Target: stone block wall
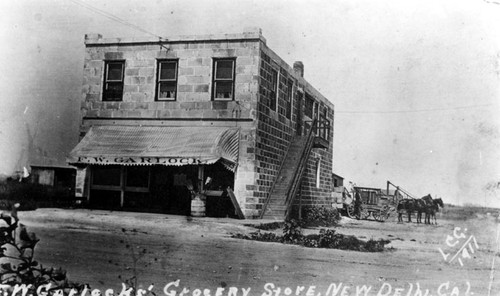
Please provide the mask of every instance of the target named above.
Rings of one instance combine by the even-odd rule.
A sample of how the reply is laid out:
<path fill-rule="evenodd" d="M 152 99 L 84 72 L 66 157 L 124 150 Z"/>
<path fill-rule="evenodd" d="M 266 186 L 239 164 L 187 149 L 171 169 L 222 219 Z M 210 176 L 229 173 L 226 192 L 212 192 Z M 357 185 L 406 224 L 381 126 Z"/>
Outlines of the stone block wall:
<path fill-rule="evenodd" d="M 96 43 L 88 40 L 84 68 L 83 94 L 81 109 L 84 118 L 202 118 L 230 119 L 235 118 L 254 118 L 256 106 L 255 95 L 258 89 L 258 78 L 259 42 L 240 40 L 230 41 L 210 40 L 186 43 L 179 42 L 158 44 L 140 43 L 117 45 L 110 43 Z M 211 93 L 213 58 L 236 57 L 235 86 L 235 101 L 213 101 Z M 178 59 L 178 80 L 177 97 L 175 101 L 155 101 L 157 59 Z M 103 80 L 105 60 L 125 60 L 124 86 L 123 99 L 119 102 L 102 102 Z"/>
<path fill-rule="evenodd" d="M 166 42 L 108 39 L 103 39 L 99 36 L 89 36 L 86 40 L 86 53 L 84 65 L 84 76 L 81 109 L 83 120 L 81 127 L 82 137 L 92 124 L 113 124 L 184 125 L 189 124 L 197 126 L 214 125 L 240 127 L 240 143 L 239 162 L 235 177 L 235 194 L 243 211 L 247 215 L 253 211 L 253 187 L 255 183 L 255 146 L 256 140 L 255 125 L 258 86 L 259 48 L 263 37 L 258 32 L 232 35 L 188 37 Z M 235 72 L 234 101 L 212 100 L 213 59 L 226 57 L 235 59 Z M 178 59 L 178 75 L 176 101 L 155 101 L 157 66 L 157 59 Z M 113 102 L 102 101 L 105 60 L 125 60 L 124 81 L 123 101 Z"/>
<path fill-rule="evenodd" d="M 267 54 L 265 49 L 261 50 L 259 94 L 257 113 L 257 127 L 256 134 L 257 138 L 256 147 L 256 172 L 257 176 L 254 194 L 255 211 L 253 216 L 258 216 L 261 212 L 262 208 L 268 197 L 271 188 L 276 179 L 280 167 L 291 141 L 293 135 L 292 120 L 286 117 L 288 85 L 282 82 L 293 78 L 290 73 L 289 69 L 285 68 L 280 64 L 281 60 L 273 59 Z M 271 91 L 273 82 L 272 72 L 273 70 L 277 72 L 279 84 L 278 88 L 275 92 Z"/>
<path fill-rule="evenodd" d="M 278 175 L 280 167 L 286 155 L 287 150 L 296 133 L 297 111 L 302 112 L 302 121 L 309 121 L 313 120 L 303 114 L 305 99 L 305 95 L 300 106 L 296 103 L 299 89 L 315 98 L 316 102 L 328 109 L 327 116 L 333 126 L 333 105 L 318 92 L 270 49 L 263 45 L 261 50 L 259 96 L 258 95 L 257 115 L 256 174 L 256 185 L 254 193 L 255 211 L 254 216 L 258 216 L 269 195 L 272 186 Z M 333 151 L 333 127 L 330 132 L 329 149 L 314 148 L 309 159 L 301 186 L 302 204 L 313 205 L 331 205 L 331 193 L 333 189 L 332 174 Z M 278 72 L 278 88 L 276 97 L 272 90 L 273 76 L 273 69 Z M 320 160 L 321 181 L 320 186 L 316 186 L 316 159 Z M 292 103 L 288 98 L 288 91 L 292 92 Z M 292 106 L 291 114 L 287 112 L 290 102 Z M 272 101 L 277 99 L 276 104 Z"/>
<path fill-rule="evenodd" d="M 328 149 L 320 148 L 313 148 L 307 164 L 300 190 L 300 203 L 306 206 L 310 205 L 331 206 L 333 201 L 332 194 L 334 186 L 332 174 L 333 168 L 333 153 L 334 131 L 333 127 L 334 119 L 334 110 L 327 107 L 327 106 L 323 106 L 319 109 L 327 108 L 327 118 L 329 121 L 331 126 L 328 138 L 329 138 Z M 317 173 L 318 161 L 319 159 L 320 179 L 319 185 L 317 182 Z M 294 200 L 295 205 L 299 205 L 299 199 Z M 310 120 L 307 116 L 306 120 Z"/>
<path fill-rule="evenodd" d="M 99 35 L 86 36 L 86 51 L 81 106 L 83 120 L 81 130 L 81 136 L 94 124 L 201 125 L 237 126 L 241 127 L 239 159 L 235 179 L 235 194 L 246 217 L 255 219 L 259 216 L 291 141 L 296 133 L 297 111 L 304 110 L 305 96 L 300 107 L 296 102 L 299 90 L 309 94 L 326 107 L 333 127 L 333 105 L 269 48 L 259 30 L 240 34 L 228 34 L 220 36 L 184 36 L 165 41 L 110 39 L 102 39 Z M 328 204 L 333 186 L 331 179 L 333 146 L 333 130 L 330 130 L 330 149 L 313 149 L 302 186 L 302 202 Z M 212 100 L 213 59 L 225 57 L 236 59 L 235 70 L 235 95 L 233 101 L 222 101 Z M 155 101 L 157 59 L 178 59 L 177 97 L 175 101 Z M 103 82 L 105 60 L 125 60 L 123 100 L 115 102 L 102 102 Z M 321 159 L 321 187 L 316 189 L 316 158 Z M 272 85 L 272 68 L 278 72 L 278 88 L 273 94 Z M 289 92 L 294 93 L 291 113 Z M 311 120 L 303 115 L 301 120 Z"/>
<path fill-rule="evenodd" d="M 302 206 L 314 205 L 325 206 L 331 206 L 333 201 L 332 196 L 333 188 L 334 188 L 331 174 L 332 170 L 332 159 L 331 150 L 315 148 L 312 152 L 307 164 L 305 173 L 302 182 L 299 194 L 300 194 L 300 202 Z M 317 180 L 317 165 L 318 159 L 320 162 L 320 182 L 318 187 Z M 299 200 L 297 197 L 294 201 L 295 206 L 299 204 Z"/>

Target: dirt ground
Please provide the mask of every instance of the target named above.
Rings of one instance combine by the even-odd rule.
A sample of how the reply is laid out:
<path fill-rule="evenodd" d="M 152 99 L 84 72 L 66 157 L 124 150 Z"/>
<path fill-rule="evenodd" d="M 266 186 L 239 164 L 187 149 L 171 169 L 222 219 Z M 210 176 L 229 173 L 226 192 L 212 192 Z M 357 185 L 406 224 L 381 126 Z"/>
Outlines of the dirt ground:
<path fill-rule="evenodd" d="M 123 281 L 136 275 L 139 287 L 150 288 L 158 295 L 179 296 L 185 287 L 184 295 L 237 296 L 255 295 L 272 296 L 302 295 L 311 296 L 350 295 L 448 295 L 500 295 L 500 271 L 494 270 L 500 265 L 499 244 L 500 224 L 499 211 L 473 211 L 466 215 L 458 211 L 448 211 L 438 217 L 438 225 L 424 225 L 413 223 L 398 224 L 394 218 L 383 223 L 367 220 L 361 221 L 343 218 L 336 231 L 363 239 L 389 239 L 392 249 L 381 253 L 368 253 L 328 249 L 313 249 L 298 246 L 233 239 L 231 233 L 247 233 L 257 230 L 246 224 L 258 224 L 266 221 L 210 218 L 196 218 L 168 215 L 87 210 L 40 209 L 19 214 L 21 221 L 41 239 L 36 251 L 36 259 L 44 265 L 65 268 L 71 280 L 88 284 L 103 291 L 113 288 L 118 296 Z M 470 258 L 462 257 L 467 251 Z M 315 232 L 319 229 L 313 229 L 306 232 Z M 463 245 L 462 251 L 455 256 Z"/>

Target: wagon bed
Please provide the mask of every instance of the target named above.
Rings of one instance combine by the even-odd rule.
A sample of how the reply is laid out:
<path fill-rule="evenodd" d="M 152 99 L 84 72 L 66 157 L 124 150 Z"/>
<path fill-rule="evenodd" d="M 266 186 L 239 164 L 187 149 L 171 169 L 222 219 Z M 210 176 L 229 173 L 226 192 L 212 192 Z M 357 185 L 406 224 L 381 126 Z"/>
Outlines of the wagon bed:
<path fill-rule="evenodd" d="M 359 219 L 368 219 L 370 216 L 377 221 L 384 221 L 388 219 L 390 215 L 396 213 L 397 205 L 401 197 L 397 193 L 393 195 L 384 194 L 381 189 L 365 187 L 353 187 L 353 201 L 349 204 L 345 205 L 346 212 L 349 217 Z"/>

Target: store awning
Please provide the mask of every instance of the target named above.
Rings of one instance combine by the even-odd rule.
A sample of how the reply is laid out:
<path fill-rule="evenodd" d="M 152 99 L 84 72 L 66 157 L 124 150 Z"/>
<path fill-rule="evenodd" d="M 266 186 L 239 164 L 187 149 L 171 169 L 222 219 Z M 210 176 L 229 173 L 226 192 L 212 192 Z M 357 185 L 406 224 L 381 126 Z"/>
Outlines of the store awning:
<path fill-rule="evenodd" d="M 76 147 L 72 150 L 68 159 L 69 164 L 130 165 L 161 165 L 174 166 L 208 164 L 212 164 L 220 160 L 227 167 L 234 171 L 238 160 L 239 138 L 239 129 L 223 127 L 198 127 L 132 126 L 93 126 Z"/>

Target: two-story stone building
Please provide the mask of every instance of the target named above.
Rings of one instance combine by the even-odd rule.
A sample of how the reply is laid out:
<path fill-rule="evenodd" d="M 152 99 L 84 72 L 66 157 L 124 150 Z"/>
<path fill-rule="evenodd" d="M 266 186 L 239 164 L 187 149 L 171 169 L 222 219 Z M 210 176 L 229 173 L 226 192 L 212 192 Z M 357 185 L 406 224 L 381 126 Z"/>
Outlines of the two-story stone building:
<path fill-rule="evenodd" d="M 192 192 L 201 192 L 208 196 L 205 205 L 208 216 L 238 216 L 248 218 L 282 218 L 290 214 L 296 206 L 316 204 L 331 206 L 334 106 L 303 78 L 303 64 L 297 61 L 292 68 L 268 48 L 259 28 L 237 34 L 198 36 L 182 36 L 159 40 L 119 39 L 104 39 L 98 34 L 85 35 L 86 51 L 81 109 L 82 113 L 81 140 L 69 155 L 68 162 L 77 167 L 76 195 L 94 207 L 131 209 L 181 214 L 189 214 Z"/>

